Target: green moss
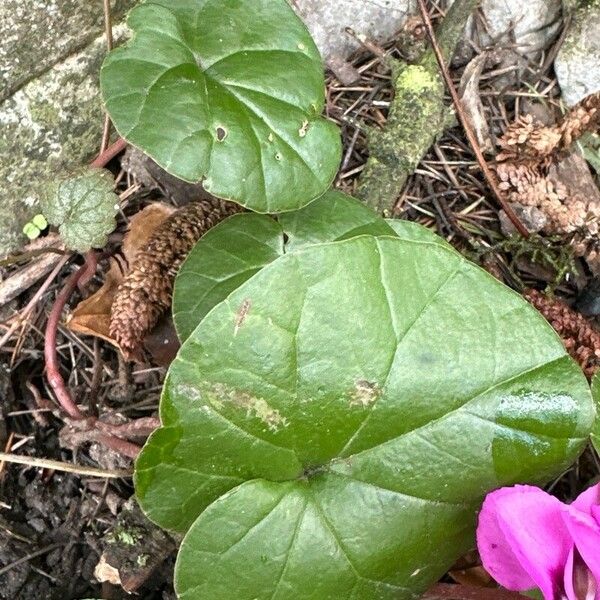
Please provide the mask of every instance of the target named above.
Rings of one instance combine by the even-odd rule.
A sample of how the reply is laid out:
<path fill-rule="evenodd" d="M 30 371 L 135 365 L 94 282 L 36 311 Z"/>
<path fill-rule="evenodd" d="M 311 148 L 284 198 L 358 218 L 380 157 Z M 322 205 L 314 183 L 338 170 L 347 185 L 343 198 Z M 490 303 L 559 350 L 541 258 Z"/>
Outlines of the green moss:
<path fill-rule="evenodd" d="M 418 65 L 413 65 L 401 70 L 396 79 L 396 87 L 408 92 L 417 93 L 421 93 L 428 90 L 433 91 L 440 86 L 439 77 L 430 73 L 425 67 Z"/>

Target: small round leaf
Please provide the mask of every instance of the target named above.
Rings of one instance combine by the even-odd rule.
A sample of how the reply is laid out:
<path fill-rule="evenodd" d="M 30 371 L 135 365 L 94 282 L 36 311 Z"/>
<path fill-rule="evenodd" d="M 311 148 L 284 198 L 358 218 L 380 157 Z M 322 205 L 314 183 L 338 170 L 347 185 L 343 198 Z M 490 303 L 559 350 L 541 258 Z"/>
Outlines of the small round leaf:
<path fill-rule="evenodd" d="M 44 216 L 48 222 L 59 228 L 59 232 L 66 246 L 79 252 L 85 252 L 93 248 L 102 248 L 106 243 L 109 235 L 116 227 L 115 217 L 118 211 L 119 201 L 114 191 L 114 179 L 108 170 L 88 168 L 67 179 L 54 182 L 49 184 L 41 201 L 41 208 Z"/>

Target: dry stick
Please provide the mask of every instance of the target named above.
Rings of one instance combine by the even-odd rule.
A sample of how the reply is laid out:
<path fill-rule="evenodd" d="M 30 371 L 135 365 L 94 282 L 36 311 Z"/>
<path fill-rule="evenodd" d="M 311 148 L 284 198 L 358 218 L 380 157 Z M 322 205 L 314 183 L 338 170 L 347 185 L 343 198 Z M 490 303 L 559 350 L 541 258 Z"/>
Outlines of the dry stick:
<path fill-rule="evenodd" d="M 519 233 L 525 238 L 529 238 L 529 232 L 519 219 L 509 204 L 504 198 L 499 188 L 495 177 L 484 157 L 470 123 L 464 112 L 461 101 L 455 88 L 434 32 L 431 21 L 423 0 L 418 0 L 420 11 L 431 42 L 432 47 L 443 77 L 470 145 L 476 157 L 478 163 L 484 175 L 489 187 L 497 199 L 502 208 Z"/>
<path fill-rule="evenodd" d="M 40 288 L 32 298 L 25 308 L 21 311 L 20 315 L 12 324 L 4 336 L 0 340 L 0 349 L 11 338 L 13 334 L 32 311 L 35 305 L 51 284 L 58 275 L 70 257 L 70 255 L 66 255 L 61 260 L 47 278 Z"/>
<path fill-rule="evenodd" d="M 132 472 L 121 470 L 102 469 L 41 458 L 32 457 L 0 452 L 0 461 L 25 465 L 30 467 L 50 469 L 58 471 L 71 473 L 86 476 L 105 478 L 128 478 L 132 476 Z"/>

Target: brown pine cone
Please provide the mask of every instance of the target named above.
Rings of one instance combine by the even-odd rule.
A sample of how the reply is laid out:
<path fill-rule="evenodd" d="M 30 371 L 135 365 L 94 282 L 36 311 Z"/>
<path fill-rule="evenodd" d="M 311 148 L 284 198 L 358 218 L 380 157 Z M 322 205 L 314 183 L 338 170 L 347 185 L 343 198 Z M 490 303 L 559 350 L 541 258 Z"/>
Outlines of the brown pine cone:
<path fill-rule="evenodd" d="M 588 319 L 568 306 L 564 301 L 556 298 L 551 298 L 534 289 L 525 290 L 523 295 L 545 318 L 560 336 L 568 352 L 580 365 L 587 377 L 591 379 L 600 367 L 600 333 L 596 331 Z"/>
<path fill-rule="evenodd" d="M 209 229 L 225 218 L 241 210 L 238 205 L 216 199 L 193 202 L 176 211 L 158 227 L 144 247 L 137 253 L 129 272 L 119 286 L 111 308 L 110 334 L 119 345 L 125 357 L 130 359 L 137 355 L 144 338 L 156 324 L 165 311 L 170 307 L 175 277 L 182 263 L 201 236 Z"/>
<path fill-rule="evenodd" d="M 513 161 L 541 161 L 545 159 L 557 158 L 559 153 L 566 152 L 575 141 L 581 137 L 584 133 L 597 130 L 600 126 L 600 92 L 587 97 L 574 107 L 566 114 L 558 125 L 552 126 L 545 126 L 540 123 L 535 123 L 531 115 L 520 116 L 517 120 L 508 126 L 504 134 L 498 143 L 501 149 L 496 158 L 498 162 Z"/>
<path fill-rule="evenodd" d="M 600 92 L 586 97 L 581 102 L 571 109 L 564 119 L 560 127 L 561 139 L 561 147 L 566 150 L 572 143 L 578 139 L 585 133 L 597 130 L 600 126 Z"/>
<path fill-rule="evenodd" d="M 520 116 L 514 123 L 509 125 L 504 134 L 498 143 L 502 150 L 497 157 L 498 162 L 532 160 L 539 161 L 551 155 L 561 143 L 561 133 L 558 127 L 549 127 L 534 122 L 531 115 Z"/>

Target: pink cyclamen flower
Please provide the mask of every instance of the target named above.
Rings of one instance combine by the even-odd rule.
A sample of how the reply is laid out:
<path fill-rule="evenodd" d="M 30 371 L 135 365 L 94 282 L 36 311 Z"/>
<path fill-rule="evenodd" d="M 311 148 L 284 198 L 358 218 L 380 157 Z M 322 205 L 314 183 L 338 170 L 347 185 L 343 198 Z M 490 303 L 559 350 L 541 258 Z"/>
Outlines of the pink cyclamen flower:
<path fill-rule="evenodd" d="M 600 483 L 585 491 L 572 504 L 566 505 L 537 487 L 520 485 L 497 490 L 487 495 L 480 513 L 477 531 L 477 544 L 484 567 L 503 587 L 513 591 L 524 591 L 539 588 L 546 600 L 600 600 Z"/>

